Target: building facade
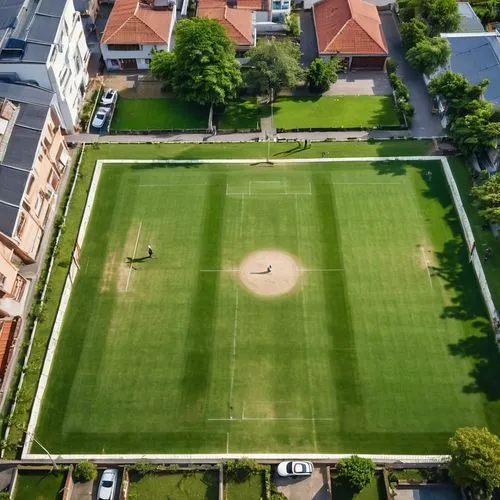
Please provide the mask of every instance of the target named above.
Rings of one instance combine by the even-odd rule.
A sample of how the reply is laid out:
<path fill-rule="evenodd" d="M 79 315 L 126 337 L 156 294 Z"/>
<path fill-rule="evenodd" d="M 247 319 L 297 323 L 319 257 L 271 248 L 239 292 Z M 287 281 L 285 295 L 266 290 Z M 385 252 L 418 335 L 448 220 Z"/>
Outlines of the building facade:
<path fill-rule="evenodd" d="M 3 35 L 0 53 L 0 80 L 13 82 L 18 81 L 29 82 L 54 92 L 57 100 L 55 108 L 63 127 L 71 133 L 78 124 L 80 110 L 89 78 L 87 70 L 90 54 L 87 44 L 80 15 L 75 9 L 72 0 L 12 0 L 12 17 L 9 23 L 0 24 L 0 31 Z"/>
<path fill-rule="evenodd" d="M 101 51 L 107 69 L 111 71 L 118 70 L 144 70 L 149 69 L 151 54 L 154 50 L 160 50 L 170 51 L 172 34 L 176 19 L 176 5 L 175 0 L 116 0 L 105 28 L 101 41 Z"/>
<path fill-rule="evenodd" d="M 21 316 L 30 281 L 33 277 L 30 265 L 36 261 L 42 240 L 53 213 L 61 180 L 70 158 L 64 139 L 60 122 L 55 106 L 57 99 L 53 92 L 33 86 L 0 82 L 0 303 L 0 318 L 16 318 Z"/>

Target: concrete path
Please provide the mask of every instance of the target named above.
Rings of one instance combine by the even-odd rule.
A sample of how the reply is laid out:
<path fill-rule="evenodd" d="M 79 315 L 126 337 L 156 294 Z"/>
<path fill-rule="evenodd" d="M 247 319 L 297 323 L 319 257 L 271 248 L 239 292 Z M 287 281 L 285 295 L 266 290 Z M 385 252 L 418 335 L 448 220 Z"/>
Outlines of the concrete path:
<path fill-rule="evenodd" d="M 109 135 L 83 134 L 67 135 L 66 139 L 68 143 L 141 143 L 162 142 L 166 143 L 171 142 L 248 142 L 252 141 L 265 140 L 265 133 L 261 132 L 253 132 L 250 133 L 219 134 L 215 136 L 209 134 L 185 133 L 152 134 L 146 135 Z M 343 141 L 351 139 L 358 139 L 362 140 L 373 139 L 387 139 L 405 137 L 410 137 L 409 132 L 405 130 L 383 131 L 376 131 L 353 131 L 331 132 L 290 132 L 278 134 L 277 139 L 298 140 L 309 139 L 307 140 L 323 141 L 329 139 Z"/>
<path fill-rule="evenodd" d="M 415 114 L 410 132 L 413 137 L 432 137 L 444 135 L 439 118 L 431 113 L 433 105 L 431 97 L 429 95 L 422 75 L 415 71 L 406 60 L 397 24 L 393 14 L 391 11 L 380 12 L 383 31 L 387 42 L 391 59 L 398 64 L 398 68 L 397 72 L 409 89 L 410 95 L 410 100 L 415 109 Z"/>
<path fill-rule="evenodd" d="M 301 31 L 300 38 L 301 60 L 301 64 L 306 67 L 317 57 L 318 53 L 312 10 L 307 11 L 301 11 L 300 16 L 300 27 Z"/>
<path fill-rule="evenodd" d="M 329 500 L 332 498 L 331 493 L 331 488 L 326 468 L 327 466 L 315 467 L 312 475 L 308 477 L 298 478 L 284 478 L 276 475 L 275 480 L 278 491 L 285 495 L 290 500 Z"/>

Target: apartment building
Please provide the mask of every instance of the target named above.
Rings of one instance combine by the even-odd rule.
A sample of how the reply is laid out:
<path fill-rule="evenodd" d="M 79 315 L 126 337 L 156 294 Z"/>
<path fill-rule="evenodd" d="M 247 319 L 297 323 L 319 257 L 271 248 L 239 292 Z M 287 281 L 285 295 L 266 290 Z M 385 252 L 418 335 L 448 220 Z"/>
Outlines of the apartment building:
<path fill-rule="evenodd" d="M 24 303 L 33 273 L 32 265 L 37 257 L 43 236 L 53 213 L 61 180 L 70 158 L 64 139 L 59 118 L 55 108 L 57 101 L 56 95 L 51 91 L 30 85 L 0 82 L 0 331 L 7 320 L 17 319 L 22 316 Z M 2 355 L 0 351 L 0 368 L 2 363 Z M 0 347 L 3 342 L 0 334 Z"/>
<path fill-rule="evenodd" d="M 90 56 L 85 37 L 80 15 L 74 8 L 73 0 L 0 0 L 0 80 L 10 82 L 22 81 L 31 83 L 54 92 L 57 100 L 55 108 L 62 125 L 68 132 L 72 132 L 78 123 L 79 114 L 89 77 L 87 67 Z"/>
<path fill-rule="evenodd" d="M 101 41 L 101 52 L 108 70 L 122 70 L 149 69 L 151 54 L 152 50 L 163 50 L 170 51 L 172 34 L 176 19 L 176 0 L 116 0 L 107 22 Z"/>

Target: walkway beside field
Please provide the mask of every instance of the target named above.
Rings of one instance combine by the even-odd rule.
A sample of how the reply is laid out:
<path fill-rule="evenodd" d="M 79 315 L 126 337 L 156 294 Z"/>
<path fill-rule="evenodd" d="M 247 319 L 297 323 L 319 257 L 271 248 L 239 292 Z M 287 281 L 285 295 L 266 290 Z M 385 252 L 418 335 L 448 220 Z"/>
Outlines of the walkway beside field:
<path fill-rule="evenodd" d="M 210 134 L 186 133 L 148 134 L 141 135 L 137 134 L 129 135 L 125 134 L 109 135 L 87 134 L 76 134 L 65 136 L 68 143 L 139 143 L 162 142 L 166 143 L 171 142 L 245 142 L 262 140 L 266 140 L 265 133 L 261 132 L 245 133 L 219 134 L 214 136 Z M 332 140 L 345 141 L 351 139 L 367 140 L 370 139 L 387 139 L 407 137 L 411 137 L 407 130 L 397 130 L 391 131 L 376 130 L 372 131 L 348 131 L 326 132 L 294 132 L 278 133 L 277 139 L 296 140 L 310 140 L 319 141 Z M 426 138 L 438 138 L 428 135 L 416 136 L 421 139 Z"/>

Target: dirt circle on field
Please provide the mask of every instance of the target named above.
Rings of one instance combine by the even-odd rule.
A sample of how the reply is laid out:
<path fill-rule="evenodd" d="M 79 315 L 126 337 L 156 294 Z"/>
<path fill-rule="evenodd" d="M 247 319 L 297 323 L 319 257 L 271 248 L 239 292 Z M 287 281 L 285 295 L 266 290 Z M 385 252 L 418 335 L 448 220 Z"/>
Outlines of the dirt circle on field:
<path fill-rule="evenodd" d="M 295 288 L 299 281 L 301 272 L 299 262 L 297 258 L 281 250 L 270 249 L 268 250 L 259 250 L 248 255 L 242 262 L 239 271 L 239 277 L 242 284 L 250 291 L 254 294 L 259 296 L 274 297 L 286 294 L 290 292 Z M 268 266 L 271 266 L 271 272 L 268 271 Z"/>

